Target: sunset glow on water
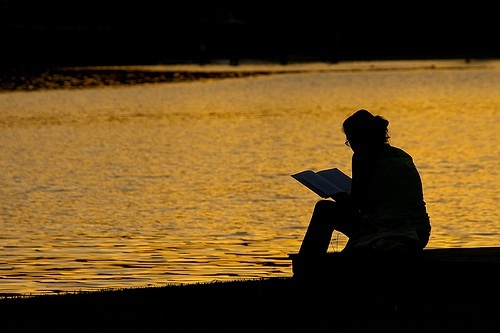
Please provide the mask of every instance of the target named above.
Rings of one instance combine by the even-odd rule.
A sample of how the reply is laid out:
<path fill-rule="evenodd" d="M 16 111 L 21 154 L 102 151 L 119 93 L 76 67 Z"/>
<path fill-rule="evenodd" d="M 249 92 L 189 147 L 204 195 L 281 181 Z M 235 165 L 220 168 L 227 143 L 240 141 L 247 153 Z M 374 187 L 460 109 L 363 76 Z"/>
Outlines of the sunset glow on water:
<path fill-rule="evenodd" d="M 500 103 L 500 67 L 498 61 L 473 62 L 467 65 L 463 60 L 444 61 L 296 65 L 309 72 L 211 81 L 78 90 L 0 93 L 0 293 L 44 293 L 228 280 L 291 275 L 291 263 L 286 255 L 298 251 L 317 196 L 294 180 L 290 174 L 306 169 L 340 168 L 350 175 L 351 150 L 345 146 L 341 125 L 344 119 L 358 109 L 364 108 L 388 118 L 392 144 L 411 153 L 421 174 L 433 231 L 428 247 L 471 247 L 499 245 L 498 197 L 499 169 L 498 143 Z M 342 235 L 334 234 L 331 251 L 342 250 L 346 240 Z M 241 70 L 260 70 L 262 65 L 242 65 Z M 280 66 L 274 65 L 278 70 L 294 68 Z"/>

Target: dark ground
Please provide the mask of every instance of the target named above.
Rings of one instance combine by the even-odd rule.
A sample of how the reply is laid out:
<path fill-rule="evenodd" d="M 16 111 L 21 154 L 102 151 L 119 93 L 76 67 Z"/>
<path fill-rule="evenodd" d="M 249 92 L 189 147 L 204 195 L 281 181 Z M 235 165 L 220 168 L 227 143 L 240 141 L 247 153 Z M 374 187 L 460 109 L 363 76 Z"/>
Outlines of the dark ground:
<path fill-rule="evenodd" d="M 137 289 L 36 297 L 24 299 L 5 299 L 0 302 L 2 332 L 158 332 L 368 332 L 494 332 L 500 323 L 497 316 L 500 309 L 498 302 L 499 293 L 466 283 L 449 281 L 446 285 L 432 286 L 426 289 L 409 285 L 402 289 L 392 289 L 383 284 L 374 286 L 365 281 L 356 292 L 349 292 L 354 287 L 343 279 L 332 279 L 329 284 L 321 282 L 307 283 L 288 278 L 271 278 L 271 279 Z"/>
<path fill-rule="evenodd" d="M 402 260 L 337 261 L 329 272 L 318 276 L 296 276 L 289 278 L 276 278 L 128 289 L 0 299 L 1 332 L 249 332 L 475 332 L 498 332 L 500 304 L 498 258 L 499 248 L 479 249 L 456 260 L 445 260 L 419 262 Z M 487 252 L 488 258 L 477 260 L 479 255 Z"/>

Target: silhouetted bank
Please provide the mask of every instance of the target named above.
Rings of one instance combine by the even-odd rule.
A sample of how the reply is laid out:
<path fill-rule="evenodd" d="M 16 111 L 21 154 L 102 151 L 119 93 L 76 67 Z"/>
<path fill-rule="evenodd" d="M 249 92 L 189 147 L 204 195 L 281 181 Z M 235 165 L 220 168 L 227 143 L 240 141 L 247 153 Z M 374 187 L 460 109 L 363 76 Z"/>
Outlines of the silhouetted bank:
<path fill-rule="evenodd" d="M 311 275 L 306 278 L 275 278 L 129 289 L 0 299 L 1 330 L 7 332 L 49 331 L 55 332 L 283 332 L 493 332 L 499 328 L 499 267 L 500 248 L 487 248 L 431 250 L 429 265 L 419 265 L 417 278 L 408 271 L 409 266 L 400 261 L 392 261 L 390 270 L 377 269 L 379 264 L 388 264 L 389 261 L 370 260 L 368 265 L 360 265 L 359 261 L 331 261 L 330 269 L 320 275 Z M 395 273 L 404 277 L 405 282 L 395 286 L 392 282 Z"/>

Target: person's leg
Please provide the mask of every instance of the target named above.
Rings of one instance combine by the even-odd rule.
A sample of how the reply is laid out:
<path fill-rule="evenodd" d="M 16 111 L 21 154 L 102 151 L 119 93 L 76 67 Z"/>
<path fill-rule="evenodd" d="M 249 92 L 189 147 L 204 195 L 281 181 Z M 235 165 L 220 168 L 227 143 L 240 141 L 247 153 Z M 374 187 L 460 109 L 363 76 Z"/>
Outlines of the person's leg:
<path fill-rule="evenodd" d="M 415 228 L 415 230 L 419 239 L 419 244 L 421 249 L 424 249 L 427 245 L 429 241 L 430 237 L 430 227 L 428 228 Z"/>
<path fill-rule="evenodd" d="M 316 204 L 307 230 L 301 245 L 299 252 L 300 255 L 321 255 L 326 253 L 329 245 L 334 228 L 333 222 L 336 218 L 337 207 L 335 202 L 328 200 L 319 200 Z"/>

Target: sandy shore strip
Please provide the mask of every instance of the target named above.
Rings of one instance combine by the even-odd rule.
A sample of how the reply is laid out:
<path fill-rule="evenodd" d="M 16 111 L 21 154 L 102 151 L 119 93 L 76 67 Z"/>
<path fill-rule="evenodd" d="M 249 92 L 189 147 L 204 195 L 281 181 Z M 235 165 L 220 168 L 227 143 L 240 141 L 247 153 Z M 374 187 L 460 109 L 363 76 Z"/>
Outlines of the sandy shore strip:
<path fill-rule="evenodd" d="M 108 66 L 69 67 L 51 68 L 11 68 L 0 72 L 0 92 L 19 91 L 33 91 L 55 89 L 74 89 L 145 84 L 186 82 L 204 80 L 210 80 L 279 74 L 287 74 L 311 72 L 350 72 L 381 71 L 436 70 L 457 70 L 489 68 L 493 66 L 490 62 L 480 61 L 469 63 L 462 59 L 438 60 L 409 60 L 387 61 L 362 61 L 335 63 L 313 62 L 284 65 L 254 62 L 234 66 L 218 63 L 203 66 L 194 64 L 164 65 Z"/>
<path fill-rule="evenodd" d="M 124 70 L 102 69 L 50 69 L 40 73 L 36 73 L 32 74 L 24 72 L 8 77 L 0 78 L 0 91 L 29 91 L 63 89 L 70 89 L 89 88 L 109 86 L 126 86 L 142 84 L 185 82 L 203 80 L 233 78 L 260 75 L 268 75 L 273 73 L 267 72 L 244 72 L 234 71 L 214 72 L 170 71 L 148 71 L 129 69 Z"/>

